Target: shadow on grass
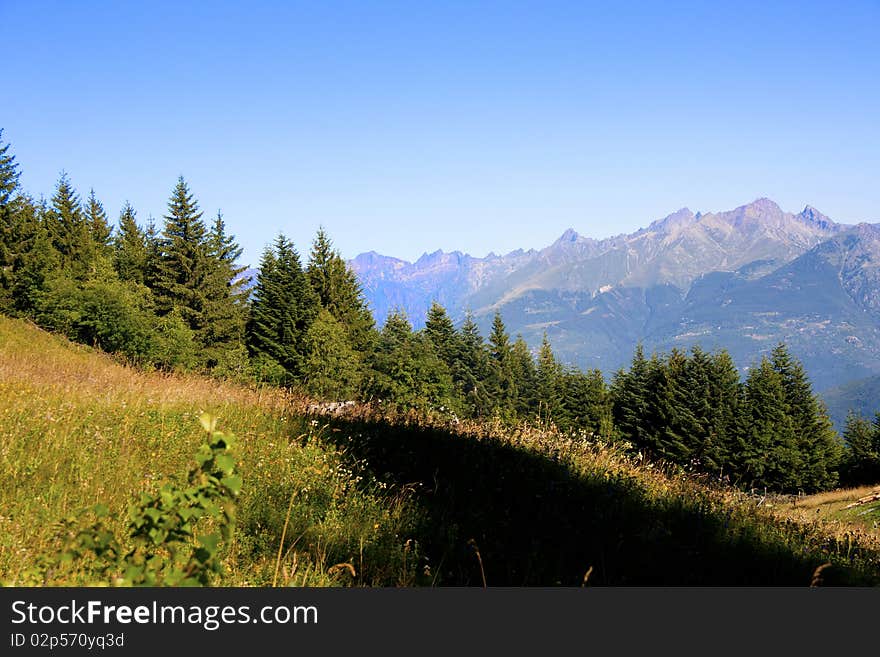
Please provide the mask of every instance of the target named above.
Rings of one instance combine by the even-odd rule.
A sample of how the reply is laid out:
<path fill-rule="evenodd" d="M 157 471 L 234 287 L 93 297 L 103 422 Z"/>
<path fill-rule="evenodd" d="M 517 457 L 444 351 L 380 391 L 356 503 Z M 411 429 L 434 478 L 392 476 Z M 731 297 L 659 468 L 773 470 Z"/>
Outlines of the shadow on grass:
<path fill-rule="evenodd" d="M 421 584 L 480 586 L 483 574 L 471 538 L 478 549 L 489 586 L 581 586 L 590 567 L 590 585 L 808 586 L 816 567 L 831 560 L 835 562 L 822 572 L 823 585 L 877 585 L 877 554 L 847 548 L 832 539 L 823 544 L 807 530 L 793 524 L 773 525 L 755 518 L 712 508 L 704 499 L 649 495 L 640 482 L 629 476 L 582 475 L 552 458 L 496 440 L 455 435 L 437 428 L 394 425 L 386 422 L 333 418 L 327 435 L 358 460 L 364 460 L 378 479 L 401 486 L 416 484 L 416 499 L 423 516 L 416 538 L 432 572 Z"/>

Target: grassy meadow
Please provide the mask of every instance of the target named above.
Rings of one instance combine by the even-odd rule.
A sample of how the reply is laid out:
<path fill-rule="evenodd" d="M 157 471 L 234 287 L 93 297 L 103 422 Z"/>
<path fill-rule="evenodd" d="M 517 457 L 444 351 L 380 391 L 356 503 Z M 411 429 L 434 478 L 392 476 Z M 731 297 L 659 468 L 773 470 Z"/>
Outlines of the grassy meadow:
<path fill-rule="evenodd" d="M 0 318 L 0 583 L 17 585 L 80 584 L 83 578 L 73 569 L 60 574 L 35 571 L 41 557 L 58 552 L 64 540 L 62 520 L 100 502 L 109 506 L 116 530 L 125 526 L 127 506 L 140 494 L 187 472 L 205 435 L 197 420 L 204 411 L 218 418 L 218 428 L 237 437 L 235 452 L 243 482 L 234 537 L 222 550 L 225 573 L 215 584 L 236 586 L 301 585 L 411 586 L 416 585 L 811 585 L 815 570 L 823 565 L 821 584 L 872 585 L 880 584 L 880 537 L 875 524 L 840 510 L 851 491 L 816 502 L 786 498 L 761 499 L 633 457 L 623 449 L 541 427 L 459 423 L 393 414 L 366 407 L 347 408 L 345 415 L 314 417 L 305 412 L 309 401 L 277 389 L 248 387 L 197 376 L 133 370 L 90 348 L 75 345 L 21 321 Z"/>

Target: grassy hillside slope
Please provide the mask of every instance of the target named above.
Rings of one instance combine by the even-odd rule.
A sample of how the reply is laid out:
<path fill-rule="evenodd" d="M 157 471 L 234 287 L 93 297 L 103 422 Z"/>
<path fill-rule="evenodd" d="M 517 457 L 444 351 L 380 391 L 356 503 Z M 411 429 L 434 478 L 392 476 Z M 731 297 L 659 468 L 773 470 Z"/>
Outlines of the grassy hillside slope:
<path fill-rule="evenodd" d="M 31 571 L 41 556 L 59 549 L 59 520 L 99 501 L 109 505 L 120 528 L 128 505 L 139 492 L 154 490 L 162 480 L 186 472 L 203 435 L 197 419 L 204 410 L 219 417 L 219 428 L 236 435 L 243 486 L 234 540 L 224 548 L 225 585 L 483 585 L 671 585 L 809 585 L 816 567 L 831 562 L 822 572 L 824 584 L 877 584 L 880 580 L 880 545 L 871 528 L 854 525 L 831 526 L 808 518 L 774 515 L 779 509 L 742 493 L 720 488 L 626 455 L 623 450 L 533 427 L 510 430 L 497 426 L 432 423 L 357 406 L 342 416 L 316 418 L 306 415 L 307 402 L 285 392 L 236 386 L 200 377 L 137 372 L 85 347 L 73 345 L 22 322 L 0 317 L 0 526 L 0 582 L 38 584 L 76 583 L 75 579 L 35 581 Z"/>

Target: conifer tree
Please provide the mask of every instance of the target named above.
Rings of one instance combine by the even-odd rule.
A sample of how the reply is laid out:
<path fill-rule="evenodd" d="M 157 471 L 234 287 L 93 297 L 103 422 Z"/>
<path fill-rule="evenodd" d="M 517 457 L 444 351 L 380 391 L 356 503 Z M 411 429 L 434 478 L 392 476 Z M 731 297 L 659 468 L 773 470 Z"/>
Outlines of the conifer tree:
<path fill-rule="evenodd" d="M 144 284 L 151 289 L 154 293 L 158 294 L 160 286 L 160 279 L 162 271 L 163 261 L 163 240 L 157 228 L 154 218 L 150 215 L 148 218 L 146 228 L 144 232 L 144 239 L 146 250 L 144 273 Z M 179 319 L 179 312 L 177 315 Z"/>
<path fill-rule="evenodd" d="M 402 409 L 447 410 L 454 406 L 452 378 L 446 366 L 435 353 L 433 346 L 423 333 L 413 334 L 411 325 L 402 311 L 391 311 L 378 337 L 377 346 L 371 359 L 373 377 L 368 386 L 368 392 L 372 397 L 393 402 Z"/>
<path fill-rule="evenodd" d="M 691 381 L 688 388 L 693 399 L 691 408 L 703 428 L 705 439 L 696 456 L 704 470 L 722 475 L 728 470 L 732 452 L 736 449 L 736 442 L 739 429 L 738 423 L 742 391 L 739 374 L 729 352 L 722 350 L 715 353 L 705 363 L 705 353 L 695 349 L 691 361 L 691 375 L 697 382 Z M 708 401 L 703 401 L 706 396 L 699 393 L 708 385 Z"/>
<path fill-rule="evenodd" d="M 574 367 L 569 367 L 564 371 L 563 380 L 565 417 L 567 418 L 569 428 L 583 430 L 595 437 L 607 440 L 611 438 L 613 426 L 609 396 L 602 372 L 598 369 L 592 369 L 584 373 Z"/>
<path fill-rule="evenodd" d="M 537 413 L 539 405 L 539 391 L 537 385 L 537 372 L 534 359 L 529 348 L 522 335 L 518 334 L 511 348 L 510 355 L 510 368 L 515 394 L 515 412 L 518 417 L 525 418 Z"/>
<path fill-rule="evenodd" d="M 324 399 L 351 399 L 359 391 L 361 372 L 360 359 L 351 346 L 345 329 L 326 308 L 322 308 L 306 333 L 306 354 L 303 379 L 308 390 Z"/>
<path fill-rule="evenodd" d="M 90 189 L 89 195 L 85 203 L 84 211 L 85 217 L 92 241 L 98 255 L 105 257 L 109 257 L 111 253 L 111 247 L 112 229 L 108 222 L 107 215 L 102 203 L 97 198 L 94 189 Z"/>
<path fill-rule="evenodd" d="M 466 411 L 473 417 L 485 417 L 491 413 L 491 400 L 487 389 L 490 367 L 488 353 L 478 327 L 471 313 L 467 312 L 459 333 L 461 348 L 461 365 L 462 389 Z"/>
<path fill-rule="evenodd" d="M 142 284 L 146 283 L 147 261 L 147 241 L 145 232 L 138 225 L 136 219 L 136 212 L 127 200 L 119 216 L 119 226 L 113 239 L 114 253 L 114 266 L 120 280 Z"/>
<path fill-rule="evenodd" d="M 742 409 L 743 425 L 738 440 L 738 448 L 733 455 L 736 472 L 744 484 L 759 488 L 766 487 L 772 490 L 796 490 L 799 483 L 797 475 L 801 466 L 794 428 L 786 401 L 784 384 L 781 376 L 773 367 L 771 361 L 764 356 L 758 366 L 751 368 L 745 386 L 745 395 Z"/>
<path fill-rule="evenodd" d="M 218 363 L 225 353 L 238 347 L 243 340 L 246 317 L 246 301 L 247 293 L 243 288 L 245 281 L 241 275 L 246 268 L 238 265 L 237 261 L 242 252 L 233 235 L 227 234 L 222 215 L 219 211 L 210 229 L 206 241 L 208 273 L 206 279 L 204 308 L 205 328 L 200 338 L 204 346 L 207 364 L 212 367 Z"/>
<path fill-rule="evenodd" d="M 793 358 L 784 344 L 779 344 L 771 354 L 773 368 L 779 373 L 785 394 L 785 400 L 795 434 L 800 470 L 791 476 L 790 486 L 812 491 L 833 486 L 837 479 L 837 470 L 842 452 L 826 410 L 813 392 L 808 378 L 800 362 Z"/>
<path fill-rule="evenodd" d="M 492 329 L 489 336 L 488 347 L 490 366 L 486 388 L 495 413 L 505 420 L 512 420 L 515 415 L 516 391 L 511 368 L 511 346 L 509 336 L 500 313 L 496 311 L 493 320 Z"/>
<path fill-rule="evenodd" d="M 843 437 L 846 444 L 845 481 L 848 485 L 854 485 L 873 484 L 880 481 L 880 414 L 876 414 L 874 424 L 851 411 L 847 417 Z"/>
<path fill-rule="evenodd" d="M 630 441 L 639 448 L 648 447 L 647 401 L 648 387 L 648 362 L 644 355 L 643 347 L 640 342 L 636 348 L 629 370 L 620 370 L 614 374 L 610 392 L 614 425 L 621 438 Z"/>
<path fill-rule="evenodd" d="M 3 142 L 3 129 L 0 127 L 0 211 L 6 210 L 10 206 L 14 199 L 19 185 L 20 172 L 14 156 L 10 151 L 10 144 Z"/>
<path fill-rule="evenodd" d="M 546 331 L 543 336 L 538 356 L 536 375 L 536 394 L 538 402 L 539 418 L 543 421 L 560 423 L 560 417 L 564 408 L 564 402 L 562 386 L 563 369 L 554 354 L 547 336 Z"/>
<path fill-rule="evenodd" d="M 51 210 L 47 218 L 47 228 L 54 247 L 60 255 L 60 263 L 66 275 L 76 280 L 83 280 L 91 273 L 95 251 L 87 220 L 82 209 L 82 204 L 78 195 L 71 184 L 66 172 L 62 172 L 51 201 Z"/>
<path fill-rule="evenodd" d="M 14 269 L 17 254 L 21 251 L 21 230 L 19 225 L 20 219 L 16 210 L 16 204 L 20 172 L 14 157 L 10 151 L 10 145 L 2 142 L 2 129 L 0 129 L 0 310 L 10 310 L 13 304 L 12 299 L 12 290 L 14 286 Z"/>
<path fill-rule="evenodd" d="M 212 266 L 209 260 L 206 229 L 198 204 L 183 177 L 181 175 L 170 197 L 161 240 L 162 256 L 157 274 L 156 291 L 157 309 L 162 316 L 176 309 L 183 320 L 196 336 L 201 337 L 207 325 L 206 305 L 210 291 L 210 279 Z"/>
<path fill-rule="evenodd" d="M 290 384 L 300 380 L 303 374 L 308 349 L 306 339 L 308 331 L 319 309 L 318 301 L 302 269 L 298 253 L 291 242 L 282 233 L 276 239 L 273 245 L 265 250 L 254 290 L 246 332 L 246 343 L 249 351 L 256 359 L 275 364 L 281 368 L 280 383 Z"/>
<path fill-rule="evenodd" d="M 357 352 L 365 352 L 369 350 L 374 339 L 375 323 L 356 275 L 333 246 L 332 242 L 322 227 L 313 242 L 306 270 L 308 278 L 321 306 L 327 309 L 333 316 L 348 332 L 350 343 Z"/>

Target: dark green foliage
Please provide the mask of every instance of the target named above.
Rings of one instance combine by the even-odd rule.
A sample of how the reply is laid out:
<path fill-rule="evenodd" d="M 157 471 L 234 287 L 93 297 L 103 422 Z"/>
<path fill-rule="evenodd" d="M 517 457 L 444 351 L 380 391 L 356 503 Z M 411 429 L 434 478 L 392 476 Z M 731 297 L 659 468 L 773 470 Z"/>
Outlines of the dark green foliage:
<path fill-rule="evenodd" d="M 144 270 L 144 283 L 152 290 L 157 290 L 162 267 L 162 240 L 155 223 L 155 221 L 151 215 L 148 219 L 145 231 L 146 259 Z"/>
<path fill-rule="evenodd" d="M 489 369 L 486 389 L 492 405 L 493 413 L 504 420 L 511 420 L 515 418 L 516 408 L 516 388 L 512 366 L 511 357 L 512 349 L 507 331 L 500 313 L 496 311 L 488 341 Z"/>
<path fill-rule="evenodd" d="M 306 336 L 319 308 L 318 300 L 301 266 L 298 254 L 293 244 L 280 234 L 272 247 L 265 250 L 253 295 L 246 333 L 246 342 L 249 352 L 261 362 L 261 366 L 272 377 L 280 377 L 282 383 L 289 384 L 299 380 L 303 374 L 307 350 Z"/>
<path fill-rule="evenodd" d="M 19 185 L 20 172 L 14 156 L 9 152 L 10 144 L 3 144 L 3 129 L 0 127 L 0 210 L 8 207 L 12 202 Z"/>
<path fill-rule="evenodd" d="M 801 363 L 793 358 L 784 344 L 780 344 L 772 352 L 773 367 L 780 375 L 785 393 L 785 399 L 792 421 L 797 443 L 796 449 L 802 462 L 798 475 L 790 482 L 792 487 L 813 491 L 833 487 L 838 480 L 838 465 L 842 456 L 842 447 L 833 429 L 827 410 L 815 394 Z"/>
<path fill-rule="evenodd" d="M 460 389 L 462 394 L 465 411 L 471 417 L 486 417 L 491 413 L 492 401 L 487 387 L 491 365 L 487 351 L 482 337 L 472 315 L 468 313 L 461 327 L 459 334 L 461 349 Z"/>
<path fill-rule="evenodd" d="M 880 413 L 876 414 L 873 423 L 858 415 L 850 413 L 847 419 L 843 436 L 846 446 L 846 450 L 843 465 L 843 478 L 846 484 L 851 485 L 875 484 L 880 481 Z"/>
<path fill-rule="evenodd" d="M 2 129 L 0 129 L 0 310 L 9 311 L 12 307 L 11 291 L 14 285 L 14 276 L 13 269 L 20 238 L 17 234 L 17 215 L 15 203 L 20 174 L 14 157 L 9 151 L 11 145 L 2 142 Z"/>
<path fill-rule="evenodd" d="M 436 354 L 432 344 L 424 334 L 414 334 L 406 316 L 400 312 L 392 312 L 388 317 L 380 333 L 371 361 L 372 377 L 367 386 L 368 394 L 373 398 L 390 402 L 403 409 L 414 408 L 425 411 L 434 410 L 450 410 L 454 405 L 454 388 L 452 378 L 446 365 Z"/>
<path fill-rule="evenodd" d="M 120 280 L 138 283 L 146 283 L 147 261 L 147 238 L 145 232 L 137 225 L 135 209 L 126 201 L 119 218 L 119 226 L 114 237 L 114 267 Z"/>
<path fill-rule="evenodd" d="M 573 367 L 566 367 L 563 372 L 562 381 L 564 417 L 565 421 L 560 425 L 562 429 L 582 431 L 593 437 L 597 437 L 607 441 L 612 439 L 613 425 L 610 396 L 601 371 L 595 368 L 584 373 Z"/>
<path fill-rule="evenodd" d="M 541 399 L 538 387 L 538 373 L 530 350 L 522 336 L 518 335 L 511 348 L 509 358 L 509 368 L 515 388 L 515 394 L 514 409 L 517 416 L 521 418 L 534 418 L 541 409 Z M 557 424 L 560 420 L 557 414 L 553 419 Z M 549 409 L 543 408 L 545 412 Z"/>
<path fill-rule="evenodd" d="M 563 368 L 554 355 L 545 331 L 539 353 L 535 379 L 535 389 L 538 402 L 538 416 L 541 421 L 567 425 L 567 418 L 563 417 L 564 407 Z"/>
<path fill-rule="evenodd" d="M 223 358 L 225 353 L 235 349 L 243 343 L 247 309 L 246 304 L 247 292 L 242 288 L 246 280 L 241 276 L 245 268 L 236 264 L 242 252 L 233 235 L 227 235 L 222 216 L 219 212 L 207 236 L 207 265 L 209 270 L 207 275 L 204 305 L 204 328 L 199 337 L 204 349 L 204 357 L 208 367 L 215 367 Z"/>
<path fill-rule="evenodd" d="M 307 276 L 321 306 L 329 311 L 332 315 L 348 333 L 350 343 L 357 352 L 363 352 L 370 349 L 374 338 L 374 321 L 355 274 L 333 247 L 332 242 L 322 227 L 313 242 L 306 270 Z"/>
<path fill-rule="evenodd" d="M 60 254 L 53 248 L 51 237 L 46 229 L 37 223 L 27 251 L 13 269 L 14 279 L 11 292 L 14 308 L 20 312 L 27 314 L 34 312 L 37 307 L 47 282 L 52 275 L 60 266 Z"/>
<path fill-rule="evenodd" d="M 307 390 L 323 399 L 340 400 L 348 400 L 355 397 L 360 388 L 361 362 L 349 341 L 349 335 L 345 328 L 326 308 L 322 308 L 308 330 L 305 339 L 306 355 L 303 380 Z"/>
<path fill-rule="evenodd" d="M 639 344 L 636 348 L 629 371 L 620 370 L 614 374 L 611 386 L 612 411 L 615 427 L 621 437 L 639 447 L 647 446 L 648 436 L 647 416 L 648 372 L 648 362 L 644 355 L 643 347 Z"/>
<path fill-rule="evenodd" d="M 111 247 L 112 229 L 108 222 L 107 214 L 101 202 L 97 198 L 92 188 L 84 206 L 85 217 L 88 225 L 88 229 L 97 255 L 103 257 L 110 257 L 112 251 Z"/>
<path fill-rule="evenodd" d="M 146 288 L 129 283 L 98 281 L 79 282 L 63 277 L 55 277 L 48 282 L 45 291 L 40 297 L 35 317 L 38 323 L 47 328 L 64 334 L 70 339 L 97 347 L 111 353 L 119 353 L 133 363 L 147 364 L 152 362 L 157 348 L 154 332 L 155 317 L 152 312 L 151 296 Z"/>
<path fill-rule="evenodd" d="M 51 208 L 46 218 L 47 229 L 53 245 L 60 256 L 60 265 L 71 278 L 82 281 L 94 272 L 95 245 L 90 233 L 90 225 L 83 211 L 82 204 L 66 173 L 62 172 L 51 201 Z"/>
<path fill-rule="evenodd" d="M 58 262 L 54 255 L 48 235 L 42 221 L 43 209 L 39 207 L 28 197 L 18 196 L 5 206 L 0 207 L 0 312 L 14 313 L 24 311 L 32 306 L 34 295 L 40 288 L 40 282 Z"/>
<path fill-rule="evenodd" d="M 154 288 L 158 312 L 162 316 L 176 309 L 190 328 L 198 335 L 206 328 L 205 306 L 209 293 L 211 266 L 209 259 L 207 241 L 207 230 L 201 218 L 202 214 L 186 182 L 181 175 L 169 199 L 167 215 L 159 244 L 162 252 Z"/>

